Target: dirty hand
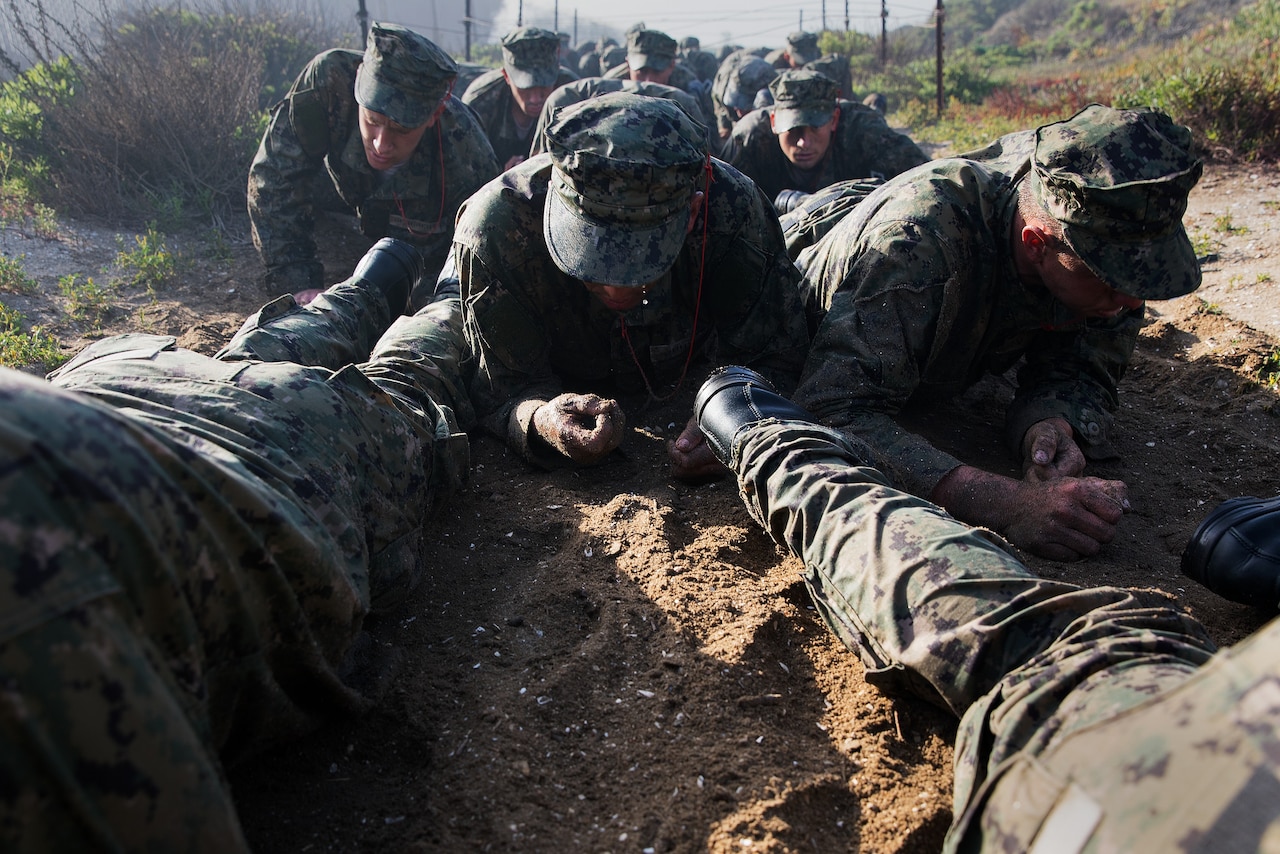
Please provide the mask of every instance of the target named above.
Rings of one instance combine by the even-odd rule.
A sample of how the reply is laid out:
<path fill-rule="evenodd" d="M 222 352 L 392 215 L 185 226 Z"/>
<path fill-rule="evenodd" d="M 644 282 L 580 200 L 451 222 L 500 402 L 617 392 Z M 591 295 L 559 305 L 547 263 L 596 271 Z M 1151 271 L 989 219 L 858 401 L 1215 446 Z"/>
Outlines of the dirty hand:
<path fill-rule="evenodd" d="M 625 433 L 625 416 L 617 401 L 592 394 L 565 393 L 558 396 L 537 409 L 533 418 L 533 429 L 542 440 L 575 463 L 586 464 L 597 462 L 620 445 Z"/>
<path fill-rule="evenodd" d="M 1022 445 L 1024 480 L 1031 482 L 1042 482 L 1067 477 L 1076 477 L 1083 472 L 1086 462 L 1083 453 L 1073 438 L 1074 433 L 1068 422 L 1059 416 L 1034 423 L 1024 434 Z"/>
<path fill-rule="evenodd" d="M 716 458 L 697 424 L 696 416 L 691 418 L 677 439 L 667 442 L 667 451 L 672 464 L 672 474 L 679 479 L 695 480 L 718 475 L 723 473 L 727 470 Z"/>
<path fill-rule="evenodd" d="M 1002 532 L 1013 542 L 1040 556 L 1061 561 L 1075 560 L 1093 555 L 1114 538 L 1119 520 L 1129 508 L 1126 485 L 1122 482 L 1091 477 L 1061 477 L 1047 481 L 1022 480 L 1014 494 L 1011 515 Z"/>

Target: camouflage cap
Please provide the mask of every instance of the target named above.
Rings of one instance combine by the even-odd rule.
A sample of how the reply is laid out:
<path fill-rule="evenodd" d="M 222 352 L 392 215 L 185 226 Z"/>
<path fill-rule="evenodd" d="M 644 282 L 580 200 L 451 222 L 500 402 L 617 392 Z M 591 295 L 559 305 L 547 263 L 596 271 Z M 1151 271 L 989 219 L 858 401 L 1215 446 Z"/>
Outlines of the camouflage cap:
<path fill-rule="evenodd" d="M 818 45 L 818 38 L 816 34 L 803 31 L 794 31 L 787 36 L 787 51 L 794 63 L 803 64 L 817 59 L 821 54 Z"/>
<path fill-rule="evenodd" d="M 719 96 L 722 103 L 739 111 L 746 112 L 753 109 L 756 96 L 761 89 L 766 89 L 778 74 L 778 70 L 760 57 L 751 57 L 737 64 L 724 78 L 724 84 Z"/>
<path fill-rule="evenodd" d="M 694 36 L 684 36 L 679 43 L 679 48 L 683 51 L 690 51 L 700 49 L 700 40 Z"/>
<path fill-rule="evenodd" d="M 677 49 L 676 41 L 665 33 L 656 30 L 642 29 L 629 33 L 627 44 L 627 61 L 631 69 L 647 68 L 660 72 L 666 70 L 673 63 Z"/>
<path fill-rule="evenodd" d="M 837 105 L 839 86 L 835 81 L 820 72 L 800 69 L 783 71 L 768 86 L 774 100 L 772 125 L 774 133 L 779 134 L 796 127 L 808 126 L 819 127 L 830 122 Z"/>
<path fill-rule="evenodd" d="M 503 61 L 503 68 L 513 85 L 520 89 L 528 89 L 538 87 L 553 87 L 560 73 L 559 60 L 560 37 L 552 31 L 535 27 L 521 27 L 507 34 L 501 41 Z"/>
<path fill-rule="evenodd" d="M 1168 299 L 1195 291 L 1202 279 L 1198 261 L 1182 223 L 1189 193 L 1202 175 L 1202 162 L 1191 154 L 1192 133 L 1155 109 L 1118 110 L 1095 103 L 1068 120 L 1037 128 L 1032 162 L 1037 198 L 1062 225 L 1066 241 L 1094 274 L 1119 292 L 1145 299 Z"/>
<path fill-rule="evenodd" d="M 605 49 L 600 55 L 600 64 L 602 72 L 607 71 L 622 64 L 627 59 L 626 49 L 620 46 L 614 45 Z"/>
<path fill-rule="evenodd" d="M 357 71 L 354 92 L 357 103 L 367 109 L 384 115 L 404 127 L 414 128 L 424 125 L 448 95 L 457 76 L 457 65 L 445 52 L 423 36 L 400 25 L 376 22 L 370 28 L 363 60 Z"/>
<path fill-rule="evenodd" d="M 555 111 L 545 136 L 553 164 L 544 213 L 544 237 L 551 256 L 560 270 L 581 281 L 618 286 L 642 286 L 658 278 L 672 266 L 686 238 L 691 199 L 707 161 L 707 130 L 671 100 L 616 91 Z"/>

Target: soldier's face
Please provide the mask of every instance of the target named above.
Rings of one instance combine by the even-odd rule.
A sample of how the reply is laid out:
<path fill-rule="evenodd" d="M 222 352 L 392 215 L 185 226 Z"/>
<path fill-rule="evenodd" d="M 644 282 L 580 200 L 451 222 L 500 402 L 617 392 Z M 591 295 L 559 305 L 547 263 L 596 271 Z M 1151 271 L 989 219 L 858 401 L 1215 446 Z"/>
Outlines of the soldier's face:
<path fill-rule="evenodd" d="M 785 157 L 792 163 L 802 169 L 811 169 L 821 163 L 827 152 L 838 123 L 839 116 L 838 109 L 829 122 L 820 126 L 798 126 L 777 134 L 780 147 Z"/>
<path fill-rule="evenodd" d="M 393 168 L 402 164 L 410 158 L 428 127 L 432 125 L 439 114 L 433 115 L 432 120 L 417 128 L 407 128 L 393 121 L 386 115 L 369 110 L 361 105 L 359 109 L 359 126 L 367 160 L 371 168 L 381 171 Z"/>
<path fill-rule="evenodd" d="M 503 72 L 516 105 L 526 118 L 538 118 L 546 100 L 554 89 L 554 87 L 541 87 L 517 88 L 505 71 Z"/>
<path fill-rule="evenodd" d="M 1106 284 L 1091 271 L 1080 258 L 1063 245 L 1059 244 L 1047 252 L 1041 267 L 1041 281 L 1057 300 L 1079 317 L 1088 318 L 1107 318 L 1114 317 L 1125 311 L 1140 307 L 1145 300 L 1118 291 Z"/>
<path fill-rule="evenodd" d="M 633 309 L 643 302 L 649 290 L 656 285 L 660 279 L 642 286 L 618 286 L 592 282 L 583 282 L 584 287 L 606 307 L 614 311 L 624 312 Z M 686 229 L 686 234 L 691 233 L 697 221 L 697 213 L 705 196 L 702 191 L 696 191 L 691 199 L 689 220 Z"/>
<path fill-rule="evenodd" d="M 667 85 L 674 71 L 674 63 L 670 63 L 662 72 L 649 67 L 635 68 L 630 69 L 630 76 L 633 81 L 655 83 L 663 85 Z"/>

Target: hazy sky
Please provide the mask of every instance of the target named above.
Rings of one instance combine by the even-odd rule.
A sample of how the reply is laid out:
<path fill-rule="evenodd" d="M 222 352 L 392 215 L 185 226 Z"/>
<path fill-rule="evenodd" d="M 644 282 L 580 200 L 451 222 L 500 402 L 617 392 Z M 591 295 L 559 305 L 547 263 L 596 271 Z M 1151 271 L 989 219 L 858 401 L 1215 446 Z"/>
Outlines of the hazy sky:
<path fill-rule="evenodd" d="M 788 33 L 801 27 L 813 31 L 822 29 L 824 4 L 827 29 L 844 29 L 846 4 L 843 0 L 815 0 L 763 2 L 759 0 L 641 0 L 637 2 L 575 2 L 559 0 L 558 30 L 573 33 L 574 12 L 578 12 L 578 41 L 598 36 L 597 24 L 609 26 L 620 33 L 639 20 L 650 28 L 662 30 L 678 40 L 685 35 L 697 35 L 704 48 L 714 49 L 727 42 L 749 46 L 780 46 Z M 890 29 L 910 24 L 923 25 L 931 21 L 937 0 L 884 0 Z M 880 33 L 881 0 L 847 0 L 849 28 L 872 33 Z M 551 28 L 555 20 L 555 0 L 523 0 L 523 23 Z M 500 34 L 515 27 L 520 0 L 505 0 L 492 31 Z"/>

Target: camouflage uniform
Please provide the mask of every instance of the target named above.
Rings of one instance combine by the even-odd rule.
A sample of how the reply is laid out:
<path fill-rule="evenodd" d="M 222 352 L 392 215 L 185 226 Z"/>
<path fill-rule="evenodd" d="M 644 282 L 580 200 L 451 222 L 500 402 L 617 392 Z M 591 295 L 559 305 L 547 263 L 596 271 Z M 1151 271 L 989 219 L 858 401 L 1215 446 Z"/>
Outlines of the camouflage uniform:
<path fill-rule="evenodd" d="M 692 117 L 703 125 L 707 123 L 697 98 L 682 90 L 673 87 L 655 83 L 597 77 L 592 77 L 572 82 L 559 88 L 549 96 L 536 126 L 530 151 L 531 156 L 546 152 L 545 130 L 554 120 L 557 111 L 597 96 L 620 91 L 653 97 L 665 98 L 676 102 Z"/>
<path fill-rule="evenodd" d="M 0 370 L 0 781 L 0 849 L 7 851 L 145 850 L 226 852 L 247 850 L 221 767 L 327 719 L 363 710 L 368 701 L 357 686 L 357 640 L 365 614 L 412 584 L 424 546 L 421 527 L 432 502 L 457 485 L 467 468 L 467 444 L 450 406 L 468 406 L 457 385 L 461 340 L 459 300 L 436 302 L 414 317 L 401 317 L 417 262 L 412 247 L 400 248 L 404 263 L 393 287 L 353 279 L 332 287 L 304 309 L 285 296 L 256 313 L 216 358 L 178 349 L 170 336 L 133 334 L 97 341 L 45 382 L 13 371 Z"/>
<path fill-rule="evenodd" d="M 957 394 L 988 372 L 1001 374 L 1022 360 L 1016 397 L 1005 416 L 1009 448 L 1018 449 L 1025 431 L 1035 423 L 1058 415 L 1068 422 L 1088 458 L 1115 456 L 1109 439 L 1117 385 L 1131 355 L 1144 314 L 1140 307 L 1112 318 L 1079 320 L 1042 285 L 1023 285 L 1016 271 L 1010 243 L 1020 180 L 1032 180 L 1042 202 L 1065 227 L 1069 244 L 1110 287 L 1141 298 L 1167 298 L 1189 292 L 1199 284 L 1199 270 L 1180 222 L 1187 194 L 1200 175 L 1200 164 L 1189 155 L 1189 133 L 1156 112 L 1117 111 L 1095 106 L 1066 121 L 1003 138 L 971 158 L 937 160 L 892 179 L 860 202 L 821 239 L 798 255 L 812 307 L 824 312 L 794 400 L 825 422 L 867 439 L 876 455 L 873 463 L 903 489 L 925 497 L 960 461 L 897 425 L 893 418 L 903 406 Z M 1171 241 L 1163 259 L 1138 252 L 1132 235 L 1145 231 Z"/>
<path fill-rule="evenodd" d="M 712 114 L 711 89 L 710 83 L 705 83 L 689 68 L 676 61 L 677 43 L 668 35 L 659 31 L 640 28 L 629 31 L 626 52 L 626 60 L 602 73 L 606 79 L 631 79 L 631 68 L 649 68 L 660 72 L 674 65 L 670 77 L 665 84 L 685 91 L 697 98 L 704 114 Z"/>
<path fill-rule="evenodd" d="M 713 80 L 711 94 L 718 135 L 726 140 L 739 118 L 754 109 L 754 103 L 757 92 L 767 87 L 777 75 L 777 70 L 761 58 L 746 50 L 738 50 L 727 56 L 718 69 Z"/>
<path fill-rule="evenodd" d="M 423 253 L 431 283 L 448 252 L 455 215 L 462 201 L 499 171 L 493 152 L 474 114 L 448 92 L 457 69 L 452 60 L 420 36 L 413 36 L 430 47 L 439 87 L 403 99 L 413 105 L 430 100 L 430 110 L 414 109 L 402 118 L 418 120 L 416 124 L 399 121 L 396 115 L 410 108 L 403 103 L 377 104 L 378 110 L 408 128 L 424 124 L 443 97 L 445 106 L 434 127 L 428 128 L 410 159 L 395 169 L 378 172 L 368 164 L 359 127 L 357 82 L 362 64 L 370 61 L 375 69 L 360 79 L 380 78 L 384 70 L 396 76 L 396 85 L 425 76 L 415 63 L 416 76 L 404 73 L 402 52 L 383 57 L 376 51 L 377 39 L 390 25 L 376 24 L 370 33 L 370 46 L 364 54 L 338 48 L 316 56 L 299 76 L 287 96 L 273 108 L 270 123 L 249 172 L 248 205 L 255 243 L 266 267 L 268 284 L 290 292 L 323 285 L 325 271 L 316 257 L 313 210 L 318 181 L 331 182 L 344 204 L 358 215 L 361 231 L 372 239 L 391 235 L 415 244 Z"/>
<path fill-rule="evenodd" d="M 559 37 L 550 31 L 529 27 L 516 30 L 504 37 L 502 44 L 504 68 L 488 71 L 472 82 L 461 98 L 475 112 L 492 146 L 499 166 L 503 166 L 514 156 L 528 157 L 537 119 L 531 117 L 522 129 L 512 114 L 519 111 L 504 73 L 511 76 L 518 88 L 549 87 L 557 88 L 578 79 L 574 72 L 558 64 Z"/>
<path fill-rule="evenodd" d="M 741 430 L 734 442 L 734 465 L 743 499 L 757 521 L 804 562 L 804 578 L 822 617 L 841 640 L 864 660 L 867 680 L 891 693 L 911 693 L 943 706 L 961 718 L 955 746 L 954 821 L 942 850 L 1004 852 L 1050 849 L 1063 852 L 1178 851 L 1261 851 L 1273 846 L 1280 828 L 1280 622 L 1275 619 L 1250 640 L 1218 655 L 1202 627 L 1176 609 L 1123 588 L 1082 588 L 1035 577 L 995 535 L 962 525 L 933 505 L 891 488 L 879 472 L 865 465 L 869 450 L 847 436 L 812 424 L 772 420 Z"/>
<path fill-rule="evenodd" d="M 510 170 L 469 199 L 460 215 L 453 256 L 462 282 L 467 342 L 480 363 L 471 393 L 483 425 L 532 462 L 548 465 L 558 461 L 538 452 L 528 439 L 534 410 L 566 389 L 635 391 L 678 379 L 692 351 L 705 352 L 715 340 L 718 359 L 749 361 L 788 388 L 794 384 L 807 342 L 796 271 L 786 256 L 776 217 L 752 183 L 723 163 L 707 158 L 699 136 L 706 131 L 668 101 L 620 92 L 597 97 L 564 112 L 547 132 L 553 150 Z M 594 242 L 582 252 L 597 267 L 568 273 L 551 247 L 569 238 L 553 215 L 569 204 L 588 205 L 593 214 L 575 214 L 596 228 Z M 677 228 L 666 231 L 673 242 L 662 246 L 676 259 L 663 268 L 650 246 L 635 243 L 621 224 L 660 208 Z M 657 279 L 644 304 L 622 314 L 606 308 L 583 285 L 584 280 L 637 286 Z M 706 208 L 687 237 L 680 217 L 696 189 L 707 192 Z M 634 131 L 624 123 L 636 117 L 643 123 Z M 611 147 L 617 159 L 600 154 Z"/>
<path fill-rule="evenodd" d="M 736 124 L 721 156 L 757 183 L 767 196 L 774 200 L 782 190 L 795 189 L 811 193 L 837 182 L 857 178 L 890 178 L 928 161 L 929 157 L 909 137 L 890 128 L 880 113 L 869 107 L 835 98 L 835 83 L 817 72 L 783 72 L 769 87 L 775 98 L 774 106 L 753 111 Z M 830 121 L 836 106 L 840 111 L 837 127 L 822 161 L 810 169 L 800 168 L 787 158 L 780 147 L 778 133 L 798 125 L 821 126 Z M 799 112 L 804 120 L 778 124 L 777 133 L 771 125 L 771 115 L 782 115 L 787 111 Z"/>

